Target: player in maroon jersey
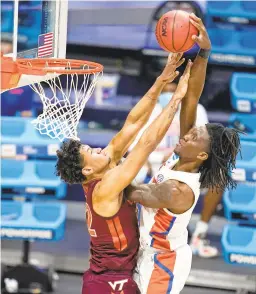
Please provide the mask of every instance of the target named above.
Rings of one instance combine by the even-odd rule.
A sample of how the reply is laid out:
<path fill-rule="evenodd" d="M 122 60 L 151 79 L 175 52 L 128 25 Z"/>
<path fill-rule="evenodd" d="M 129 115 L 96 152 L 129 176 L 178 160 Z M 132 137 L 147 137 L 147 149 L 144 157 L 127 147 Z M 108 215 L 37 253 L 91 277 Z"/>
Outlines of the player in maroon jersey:
<path fill-rule="evenodd" d="M 136 256 L 139 245 L 139 239 L 135 207 L 125 199 L 125 189 L 131 182 L 145 163 L 149 155 L 158 145 L 167 131 L 178 108 L 179 104 L 186 94 L 192 64 L 190 60 L 181 79 L 172 100 L 160 115 L 144 133 L 138 143 L 124 161 L 120 165 L 119 163 L 140 130 L 147 121 L 156 104 L 159 94 L 166 83 L 174 80 L 177 75 L 176 68 L 184 62 L 181 58 L 182 54 L 174 54 L 169 57 L 165 68 L 152 87 L 130 112 L 123 128 L 111 141 L 103 151 L 99 148 L 92 148 L 87 145 L 82 145 L 79 141 L 71 140 L 65 141 L 58 152 L 57 173 L 68 184 L 81 183 L 86 194 L 87 224 L 91 239 L 91 251 L 90 268 L 84 275 L 83 294 L 91 294 L 104 293 L 109 294 L 116 293 L 130 294 L 139 293 L 136 283 L 132 280 L 132 273 L 136 263 Z M 169 122 L 163 126 L 162 121 Z"/>

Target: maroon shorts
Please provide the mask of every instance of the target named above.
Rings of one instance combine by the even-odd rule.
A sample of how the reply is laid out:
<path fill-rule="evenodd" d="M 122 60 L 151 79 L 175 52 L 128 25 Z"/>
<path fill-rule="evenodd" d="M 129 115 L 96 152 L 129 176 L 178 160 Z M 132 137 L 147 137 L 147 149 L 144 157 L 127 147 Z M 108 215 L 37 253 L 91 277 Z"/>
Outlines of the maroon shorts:
<path fill-rule="evenodd" d="M 107 272 L 102 273 L 98 274 L 90 270 L 89 270 L 84 273 L 83 279 L 83 283 L 82 294 L 140 294 L 140 292 L 137 285 L 134 281 L 131 273 Z"/>

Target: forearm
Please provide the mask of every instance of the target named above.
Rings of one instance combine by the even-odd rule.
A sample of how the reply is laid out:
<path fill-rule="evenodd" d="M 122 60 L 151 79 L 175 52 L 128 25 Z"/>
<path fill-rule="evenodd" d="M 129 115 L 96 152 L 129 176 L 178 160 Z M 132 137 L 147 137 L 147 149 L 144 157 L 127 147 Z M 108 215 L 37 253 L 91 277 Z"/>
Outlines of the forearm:
<path fill-rule="evenodd" d="M 159 185 L 157 184 L 148 184 L 140 185 L 135 187 L 130 185 L 127 189 L 127 191 L 128 199 L 133 202 L 142 204 L 144 206 L 152 208 L 165 208 L 169 206 L 172 201 L 171 198 L 172 198 L 170 186 L 167 181 Z"/>
<path fill-rule="evenodd" d="M 194 62 L 191 70 L 191 74 L 188 85 L 188 90 L 185 97 L 182 101 L 180 115 L 180 136 L 182 137 L 194 126 L 196 121 L 197 111 L 198 102 L 202 93 L 204 86 L 205 81 L 208 58 L 203 58 L 198 54 Z"/>
<path fill-rule="evenodd" d="M 139 142 L 140 143 L 151 146 L 152 150 L 154 150 L 162 140 L 169 128 L 178 109 L 179 104 L 181 100 L 181 99 L 176 97 L 175 94 L 171 100 L 161 113 L 144 132 Z"/>
<path fill-rule="evenodd" d="M 206 75 L 207 66 L 208 62 L 208 58 L 206 58 L 202 57 L 198 54 L 192 66 L 190 79 L 188 85 L 188 90 L 186 95 L 183 100 L 183 103 L 185 103 L 196 102 L 197 103 L 202 93 L 204 87 Z"/>
<path fill-rule="evenodd" d="M 165 84 L 165 83 L 161 77 L 158 77 L 153 85 L 143 97 L 133 108 L 130 112 L 127 118 L 127 122 L 131 123 L 135 124 L 133 123 L 139 122 L 144 125 L 146 123 L 150 116 L 158 100 L 158 98 Z"/>
<path fill-rule="evenodd" d="M 143 134 L 138 144 L 145 145 L 145 147 L 148 147 L 148 152 L 152 152 L 162 140 L 169 128 L 178 109 L 179 104 L 186 94 L 189 80 L 190 76 L 190 72 L 192 64 L 193 63 L 189 60 L 183 75 L 180 79 L 179 83 L 175 92 L 172 98 L 162 112 L 153 122 L 146 130 Z"/>
<path fill-rule="evenodd" d="M 158 97 L 159 93 L 161 92 L 165 82 L 159 77 L 151 88 L 147 93 L 137 104 L 132 110 L 129 115 L 121 131 L 113 138 L 109 144 L 111 148 L 113 154 L 112 156 L 115 160 L 119 161 L 122 156 L 126 153 L 129 147 L 133 142 L 137 135 L 147 122 L 156 104 Z"/>
<path fill-rule="evenodd" d="M 140 130 L 147 122 L 157 102 L 159 96 L 165 84 L 175 79 L 178 74 L 178 72 L 174 70 L 184 62 L 184 59 L 180 60 L 182 54 L 175 54 L 169 55 L 167 63 L 162 73 L 156 80 L 154 84 L 146 94 L 137 104 L 131 111 L 127 118 L 123 128 L 115 137 L 110 143 L 113 147 L 112 146 L 112 150 L 116 150 L 120 155 L 124 154 L 131 144 Z"/>
<path fill-rule="evenodd" d="M 194 198 L 194 194 L 190 188 L 186 185 L 184 183 L 182 187 L 176 180 L 170 180 L 157 184 L 148 184 L 140 185 L 136 187 L 129 187 L 127 195 L 128 199 L 134 202 L 139 203 L 146 207 L 153 208 L 166 208 L 177 214 L 183 213 L 192 207 L 195 200 Z"/>

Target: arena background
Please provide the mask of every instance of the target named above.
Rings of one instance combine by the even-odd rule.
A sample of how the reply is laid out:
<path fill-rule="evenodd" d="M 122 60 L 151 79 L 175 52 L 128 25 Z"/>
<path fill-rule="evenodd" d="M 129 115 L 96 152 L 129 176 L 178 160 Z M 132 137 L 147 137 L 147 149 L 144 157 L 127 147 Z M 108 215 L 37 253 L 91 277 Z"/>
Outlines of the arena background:
<path fill-rule="evenodd" d="M 212 52 L 209 62 L 205 87 L 200 102 L 206 108 L 209 120 L 238 128 L 248 134 L 243 136 L 242 150 L 243 160 L 239 159 L 234 175 L 239 184 L 235 193 L 227 190 L 210 225 L 209 240 L 222 251 L 222 255 L 214 260 L 210 260 L 194 257 L 191 274 L 183 293 L 256 293 L 256 187 L 256 26 L 256 1 L 68 1 L 68 12 L 67 57 L 95 61 L 104 64 L 104 74 L 84 110 L 79 126 L 79 134 L 81 141 L 94 147 L 104 147 L 116 132 L 121 128 L 130 109 L 147 90 L 160 72 L 166 60 L 167 53 L 160 49 L 156 41 L 154 33 L 156 22 L 162 14 L 172 9 L 181 9 L 195 13 L 204 20 L 212 42 Z M 52 268 L 60 275 L 55 293 L 80 293 L 82 272 L 88 267 L 89 247 L 89 240 L 85 223 L 85 208 L 83 191 L 79 185 L 67 186 L 57 180 L 53 175 L 57 142 L 35 136 L 30 121 L 42 111 L 42 105 L 38 96 L 27 86 L 1 94 L 1 131 L 2 135 L 1 158 L 1 190 L 2 218 L 1 222 L 2 250 L 2 277 L 14 266 L 25 261 L 45 270 L 51 269 L 47 275 L 51 281 L 58 276 L 52 272 Z M 30 57 L 35 57 L 33 49 L 36 47 L 42 24 L 39 20 L 45 12 L 45 1 L 22 1 L 20 5 L 18 45 L 18 51 L 29 51 Z M 13 9 L 11 1 L 1 1 L 1 50 L 5 53 L 12 52 Z M 192 231 L 201 211 L 203 195 L 196 208 L 190 226 Z M 195 58 L 198 49 L 196 45 L 184 57 Z M 27 224 L 20 225 L 20 215 L 26 218 L 28 212 Z M 26 143 L 30 135 L 34 138 L 35 142 Z M 36 181 L 38 186 L 31 188 L 32 181 Z M 8 293 L 4 287 L 4 280 L 2 280 L 3 293 Z M 31 207 L 36 211 L 31 219 Z M 33 235 L 33 230 L 38 230 L 37 235 Z M 18 231 L 26 227 L 27 231 Z"/>

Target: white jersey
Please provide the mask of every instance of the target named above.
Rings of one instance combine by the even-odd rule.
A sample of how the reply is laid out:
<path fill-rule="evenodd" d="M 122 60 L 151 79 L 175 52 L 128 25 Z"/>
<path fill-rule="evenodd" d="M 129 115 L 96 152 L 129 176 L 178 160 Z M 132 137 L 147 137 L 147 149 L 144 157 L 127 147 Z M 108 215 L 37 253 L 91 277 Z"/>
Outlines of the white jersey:
<path fill-rule="evenodd" d="M 161 167 L 156 175 L 151 180 L 152 183 L 160 183 L 170 179 L 176 180 L 185 183 L 190 187 L 194 194 L 194 202 L 191 208 L 182 214 L 176 214 L 172 213 L 167 209 L 157 209 L 147 208 L 139 204 L 138 214 L 140 229 L 140 242 L 142 250 L 150 248 L 162 251 L 173 251 L 188 243 L 188 233 L 187 228 L 194 208 L 198 200 L 200 193 L 200 173 L 191 173 L 171 170 L 179 160 L 177 158 L 174 153 L 165 164 Z"/>

